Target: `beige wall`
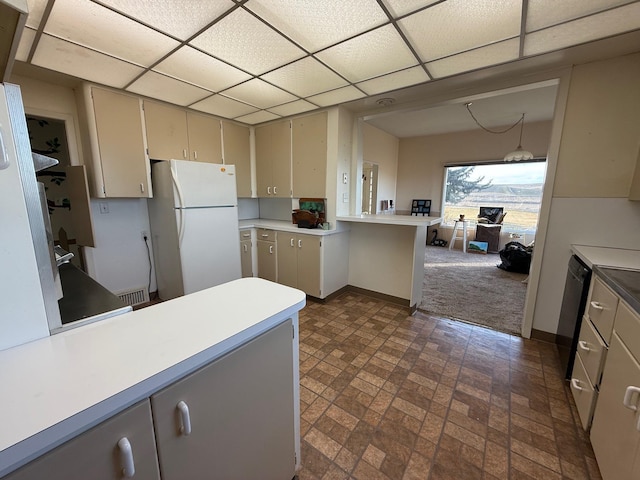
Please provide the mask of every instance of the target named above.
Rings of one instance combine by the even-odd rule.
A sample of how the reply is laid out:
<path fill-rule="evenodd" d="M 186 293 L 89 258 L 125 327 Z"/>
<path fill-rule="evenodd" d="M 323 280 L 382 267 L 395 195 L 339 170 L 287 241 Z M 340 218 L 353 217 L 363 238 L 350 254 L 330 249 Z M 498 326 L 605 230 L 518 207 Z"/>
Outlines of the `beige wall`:
<path fill-rule="evenodd" d="M 503 158 L 505 154 L 517 147 L 518 133 L 515 129 L 503 135 L 489 134 L 479 129 L 471 131 L 419 137 L 401 138 L 399 142 L 397 185 L 397 213 L 409 211 L 411 200 L 415 198 L 432 199 L 432 214 L 441 212 L 442 191 L 444 176 L 444 165 L 454 163 L 493 161 Z M 525 123 L 523 137 L 523 147 L 531 151 L 537 157 L 546 157 L 551 129 L 551 122 Z"/>
<path fill-rule="evenodd" d="M 399 139 L 369 124 L 364 123 L 362 132 L 363 138 L 363 161 L 378 165 L 378 175 L 377 198 L 376 212 L 380 212 L 381 208 L 381 200 L 392 200 L 396 203 L 396 188 Z"/>

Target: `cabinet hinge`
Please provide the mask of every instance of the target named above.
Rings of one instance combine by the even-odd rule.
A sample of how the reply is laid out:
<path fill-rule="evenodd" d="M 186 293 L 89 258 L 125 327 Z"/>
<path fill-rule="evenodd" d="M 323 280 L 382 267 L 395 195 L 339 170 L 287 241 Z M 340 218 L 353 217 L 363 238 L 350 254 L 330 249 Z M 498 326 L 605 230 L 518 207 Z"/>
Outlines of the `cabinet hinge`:
<path fill-rule="evenodd" d="M 297 455 L 298 454 L 294 453 L 294 465 L 297 465 Z"/>
<path fill-rule="evenodd" d="M 296 326 L 292 325 L 292 338 L 295 339 L 295 327 Z"/>
<path fill-rule="evenodd" d="M 106 195 L 106 189 L 104 185 L 102 186 L 103 194 Z"/>

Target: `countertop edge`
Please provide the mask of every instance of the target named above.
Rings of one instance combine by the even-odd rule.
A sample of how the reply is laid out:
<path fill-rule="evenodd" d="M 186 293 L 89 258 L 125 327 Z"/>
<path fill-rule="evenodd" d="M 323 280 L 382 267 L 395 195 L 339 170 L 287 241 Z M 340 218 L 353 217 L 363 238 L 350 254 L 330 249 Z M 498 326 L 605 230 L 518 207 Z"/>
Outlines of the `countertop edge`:
<path fill-rule="evenodd" d="M 624 249 L 609 247 L 602 247 L 573 244 L 571 246 L 572 252 L 578 256 L 590 269 L 595 266 L 619 268 L 628 268 L 636 270 L 640 270 L 640 250 Z"/>
<path fill-rule="evenodd" d="M 343 233 L 347 230 L 343 228 L 335 228 L 330 230 L 316 229 L 298 228 L 296 225 L 286 221 L 263 219 L 246 219 L 239 221 L 239 229 L 240 231 L 252 228 L 262 228 L 272 230 L 284 231 L 293 233 L 297 233 L 309 235 L 324 236 Z"/>
<path fill-rule="evenodd" d="M 388 225 L 417 226 L 431 226 L 441 223 L 442 219 L 441 217 L 420 216 L 398 215 L 355 215 L 351 216 L 337 216 L 335 221 L 342 222 L 362 223 Z"/>

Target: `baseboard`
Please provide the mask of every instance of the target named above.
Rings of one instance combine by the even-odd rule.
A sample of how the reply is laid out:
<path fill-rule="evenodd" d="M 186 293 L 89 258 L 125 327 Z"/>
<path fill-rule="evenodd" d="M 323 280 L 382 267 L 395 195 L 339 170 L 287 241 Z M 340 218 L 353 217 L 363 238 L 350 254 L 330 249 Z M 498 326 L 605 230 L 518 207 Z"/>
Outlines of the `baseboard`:
<path fill-rule="evenodd" d="M 532 329 L 531 332 L 531 339 L 533 339 L 549 343 L 556 344 L 556 334 L 548 332 Z"/>
<path fill-rule="evenodd" d="M 350 285 L 347 285 L 347 289 L 352 292 L 360 294 L 388 302 L 406 308 L 410 315 L 417 310 L 417 305 L 411 306 L 409 304 L 409 300 L 369 290 L 363 288 Z"/>

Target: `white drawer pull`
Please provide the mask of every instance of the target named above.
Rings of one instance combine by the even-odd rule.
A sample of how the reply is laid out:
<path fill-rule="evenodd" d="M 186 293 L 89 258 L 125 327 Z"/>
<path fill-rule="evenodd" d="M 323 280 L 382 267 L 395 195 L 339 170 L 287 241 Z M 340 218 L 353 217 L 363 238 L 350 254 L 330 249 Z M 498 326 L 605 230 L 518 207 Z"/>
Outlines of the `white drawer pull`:
<path fill-rule="evenodd" d="M 591 349 L 586 341 L 579 341 L 578 344 L 581 349 L 588 352 L 589 351 L 591 351 Z"/>
<path fill-rule="evenodd" d="M 604 310 L 604 308 L 600 303 L 595 301 L 591 301 L 590 304 L 594 309 L 599 310 Z"/>
<path fill-rule="evenodd" d="M 268 238 L 269 236 L 269 234 L 261 234 L 261 237 L 264 238 Z"/>
<path fill-rule="evenodd" d="M 571 383 L 572 385 L 576 390 L 581 391 L 585 389 L 581 386 L 580 387 L 580 383 L 578 379 L 571 379 Z"/>
<path fill-rule="evenodd" d="M 189 409 L 188 405 L 184 401 L 180 401 L 177 405 L 177 408 L 179 412 L 180 416 L 181 425 L 180 429 L 180 433 L 185 436 L 190 435 L 191 431 L 191 425 Z"/>
<path fill-rule="evenodd" d="M 633 386 L 628 386 L 626 389 L 623 401 L 623 405 L 630 410 L 637 411 L 637 400 L 632 403 L 632 398 L 634 393 L 640 394 L 640 388 Z"/>
<path fill-rule="evenodd" d="M 272 254 L 273 254 L 273 245 L 270 245 L 269 248 L 269 253 Z"/>
<path fill-rule="evenodd" d="M 246 254 L 248 251 L 248 247 L 245 243 L 245 245 L 243 245 L 243 250 Z"/>
<path fill-rule="evenodd" d="M 120 450 L 122 466 L 122 473 L 125 478 L 132 478 L 135 474 L 135 467 L 132 449 L 131 445 L 127 437 L 122 437 L 118 442 L 118 446 Z"/>

